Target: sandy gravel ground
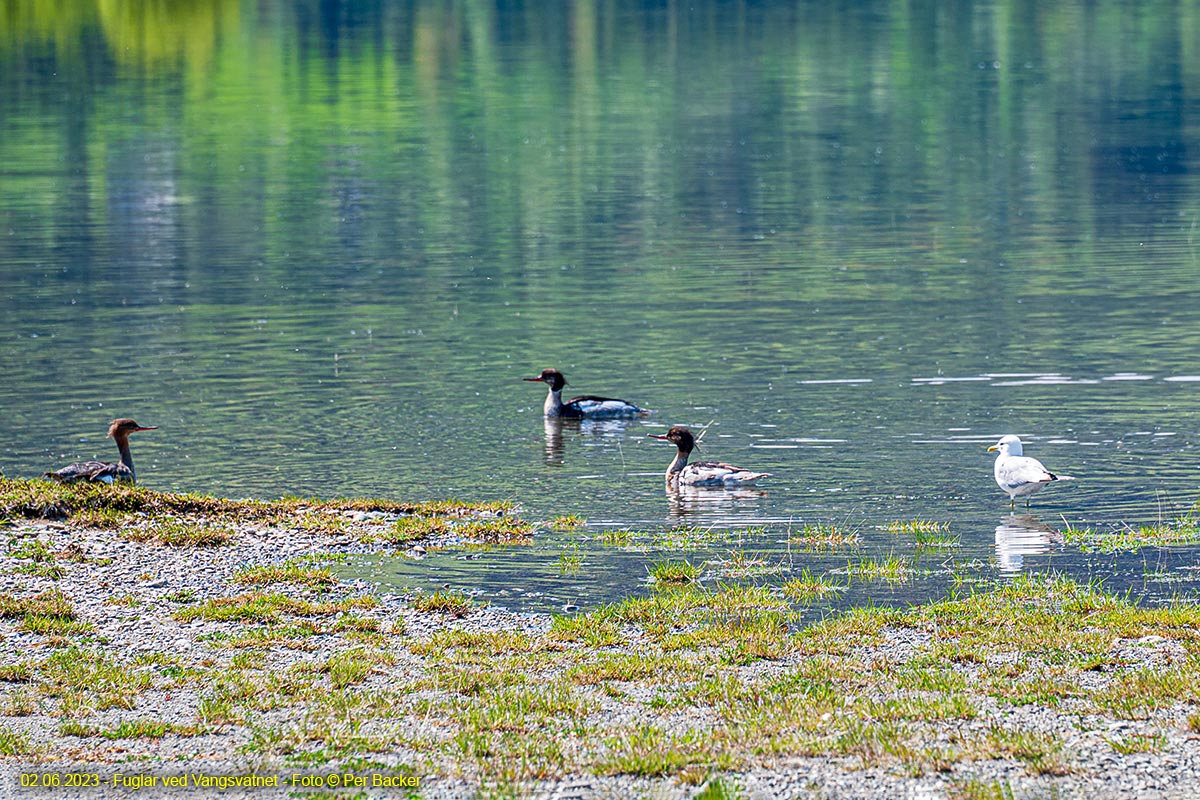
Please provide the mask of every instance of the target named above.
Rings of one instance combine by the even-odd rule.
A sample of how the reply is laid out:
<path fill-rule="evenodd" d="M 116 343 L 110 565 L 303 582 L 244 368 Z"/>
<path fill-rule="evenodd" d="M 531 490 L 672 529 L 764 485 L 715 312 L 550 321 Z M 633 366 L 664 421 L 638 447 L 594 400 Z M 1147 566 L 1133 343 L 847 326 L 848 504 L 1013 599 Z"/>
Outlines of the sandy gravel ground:
<path fill-rule="evenodd" d="M 432 702 L 397 709 L 387 722 L 414 743 L 448 735 L 447 690 L 421 682 L 431 667 L 420 647 L 454 628 L 469 632 L 514 632 L 540 642 L 551 628 L 551 618 L 478 606 L 462 617 L 413 609 L 411 598 L 375 595 L 372 585 L 339 583 L 323 589 L 321 597 L 342 602 L 374 597 L 374 604 L 331 619 L 353 619 L 376 638 L 358 641 L 326 628 L 298 646 L 228 647 L 238 622 L 178 619 L 180 609 L 257 590 L 312 597 L 311 586 L 248 587 L 233 580 L 244 569 L 314 554 L 362 551 L 361 532 L 392 523 L 388 514 L 347 514 L 350 526 L 334 535 L 283 527 L 241 526 L 232 545 L 189 549 L 129 541 L 119 531 L 73 529 L 62 523 L 17 521 L 6 528 L 10 555 L 0 557 L 0 594 L 22 599 L 57 590 L 68 600 L 86 632 L 59 637 L 29 630 L 15 615 L 0 620 L 0 668 L 10 669 L 0 687 L 0 797 L 113 798 L 187 797 L 473 797 L 481 794 L 480 775 L 470 758 L 444 759 L 436 748 L 396 746 L 351 757 L 298 759 L 293 746 L 255 747 L 263 726 L 318 726 L 295 707 L 269 708 L 252 720 L 203 717 L 202 704 L 220 670 L 242 657 L 262 670 L 314 676 L 320 687 L 330 655 L 367 643 L 384 654 L 352 686 L 359 692 L 409 691 Z M 1036 732 L 1061 745 L 1048 768 L 1033 768 L 1019 756 L 959 759 L 943 769 L 930 761 L 916 769 L 887 754 L 818 755 L 760 754 L 734 769 L 721 770 L 721 786 L 753 798 L 1085 798 L 1089 800 L 1200 797 L 1200 742 L 1189 721 L 1196 707 L 1179 702 L 1135 720 L 1106 717 L 1063 703 L 1057 710 L 1038 703 L 1012 704 L 978 693 L 975 718 L 908 721 L 929 748 L 949 747 L 1004 727 Z M 616 691 L 582 685 L 580 716 L 592 730 L 635 730 L 644 722 L 705 736 L 715 723 L 707 709 L 657 708 L 651 683 L 640 679 Z M 558 798 L 689 797 L 701 790 L 704 776 L 683 783 L 677 777 L 579 773 L 502 785 L 499 793 Z M 99 654 L 110 662 L 128 666 L 125 676 L 147 676 L 121 703 L 106 707 L 93 696 L 71 698 L 51 688 L 48 667 L 21 678 L 20 664 L 40 664 L 62 652 Z M 1135 639 L 1120 644 L 1126 665 L 1173 668 L 1195 662 L 1184 636 Z M 900 662 L 931 643 L 927 635 L 896 629 L 870 653 L 853 653 L 860 663 Z M 788 675 L 808 654 L 791 653 L 728 668 L 735 680 L 764 680 Z M 11 555 L 15 544 L 37 540 L 67 571 L 56 579 L 17 570 L 32 561 Z M 151 720 L 170 728 L 162 736 L 104 736 L 135 720 Z M 639 651 L 637 632 L 608 654 Z M 1117 749 L 1112 742 L 1149 741 L 1153 746 Z M 90 731 L 63 732 L 66 721 L 92 727 Z M 380 733 L 372 719 L 362 725 L 363 736 Z M 1090 680 L 1084 672 L 1068 680 Z"/>

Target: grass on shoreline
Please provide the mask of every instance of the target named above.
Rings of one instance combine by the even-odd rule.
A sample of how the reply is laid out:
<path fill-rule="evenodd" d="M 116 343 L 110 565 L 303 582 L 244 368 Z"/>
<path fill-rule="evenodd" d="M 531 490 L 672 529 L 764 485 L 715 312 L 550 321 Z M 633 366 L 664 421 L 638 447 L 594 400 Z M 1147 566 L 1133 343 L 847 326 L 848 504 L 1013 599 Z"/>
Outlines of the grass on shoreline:
<path fill-rule="evenodd" d="M 1165 547 L 1200 544 L 1200 521 L 1189 515 L 1173 522 L 1164 522 L 1135 526 L 1123 525 L 1111 531 L 1103 532 L 1093 528 L 1076 528 L 1068 525 L 1063 532 L 1064 541 L 1068 544 L 1076 545 L 1084 552 L 1116 553 L 1121 552 L 1136 552 L 1148 547 Z"/>
<path fill-rule="evenodd" d="M 119 530 L 125 540 L 174 547 L 220 546 L 236 542 L 235 529 L 244 525 L 289 527 L 304 532 L 336 536 L 355 535 L 361 540 L 406 545 L 440 534 L 483 544 L 529 542 L 535 527 L 511 515 L 514 506 L 507 502 L 465 502 L 452 500 L 415 503 L 373 499 L 344 499 L 322 500 L 291 498 L 268 501 L 223 499 L 205 495 L 159 492 L 125 484 L 110 485 L 93 483 L 61 484 L 42 479 L 0 479 L 0 519 L 16 517 L 63 519 L 73 528 Z M 352 525 L 348 515 L 374 513 L 401 516 L 381 533 Z M 64 567 L 33 552 L 28 562 L 20 570 L 57 579 L 66 573 Z"/>
<path fill-rule="evenodd" d="M 1001 797 L 1008 785 L 975 780 L 975 764 L 1000 762 L 1010 777 L 1045 787 L 1079 769 L 1075 754 L 1061 743 L 1063 731 L 1080 730 L 1098 739 L 1115 760 L 1174 750 L 1188 731 L 1200 730 L 1200 608 L 1185 602 L 1147 609 L 1099 587 L 1062 578 L 1017 577 L 1000 586 L 955 588 L 945 599 L 908 608 L 870 607 L 840 611 L 814 621 L 807 605 L 844 590 L 851 580 L 905 581 L 915 568 L 907 557 L 850 561 L 845 571 L 781 576 L 766 570 L 735 582 L 713 573 L 722 562 L 668 559 L 648 567 L 656 579 L 647 593 L 584 613 L 553 616 L 541 626 L 490 611 L 459 592 L 418 593 L 402 604 L 354 594 L 313 557 L 231 569 L 213 593 L 173 593 L 171 605 L 137 607 L 169 629 L 165 642 L 190 637 L 198 649 L 186 656 L 114 646 L 88 630 L 66 593 L 55 589 L 0 594 L 0 634 L 44 636 L 17 661 L 0 665 L 0 711 L 13 719 L 0 728 L 0 755 L 30 758 L 68 749 L 78 758 L 104 760 L 119 748 L 123 758 L 142 758 L 159 738 L 208 735 L 204 748 L 259 765 L 334 767 L 401 753 L 404 769 L 423 776 L 467 777 L 489 795 L 523 794 L 538 782 L 578 774 L 639 776 L 698 786 L 718 776 L 810 758 L 833 761 L 837 770 L 877 769 L 894 776 L 946 775 L 952 797 Z M 16 550 L 27 563 L 47 563 L 51 547 L 25 542 Z M 1059 732 L 1019 722 L 1037 711 L 1053 712 Z M 706 529 L 680 529 L 680 549 L 706 543 Z M 111 588 L 112 603 L 132 606 L 127 585 Z M 48 739 L 22 733 L 31 717 L 46 728 Z M 13 576 L 16 586 L 45 587 L 24 571 Z M 183 556 L 204 559 L 207 551 L 194 541 Z"/>
<path fill-rule="evenodd" d="M 16 517 L 62 519 L 85 513 L 120 515 L 143 514 L 162 516 L 194 514 L 203 515 L 206 519 L 272 522 L 293 517 L 302 512 L 345 511 L 382 512 L 434 517 L 458 517 L 485 514 L 503 515 L 513 508 L 509 502 L 465 502 L 452 500 L 415 503 L 377 499 L 344 499 L 322 500 L 291 498 L 267 501 L 253 500 L 232 500 L 191 493 L 180 494 L 154 491 L 133 485 L 86 483 L 62 484 L 40 479 L 12 479 L 0 477 L 0 517 Z"/>
<path fill-rule="evenodd" d="M 419 637 L 383 632 L 378 624 L 310 628 L 303 620 L 377 610 L 360 598 L 313 602 L 258 592 L 177 609 L 177 620 L 209 619 L 230 626 L 213 663 L 180 664 L 173 656 L 152 654 L 127 662 L 86 647 L 68 647 L 12 665 L 0 693 L 17 705 L 42 704 L 60 718 L 56 730 L 76 748 L 103 748 L 106 741 L 245 732 L 249 750 L 262 758 L 331 765 L 379 751 L 413 753 L 418 774 L 473 774 L 486 789 L 505 792 L 535 780 L 576 774 L 662 776 L 697 786 L 716 774 L 768 766 L 781 758 L 835 758 L 844 769 L 881 768 L 908 776 L 955 770 L 958 782 L 974 762 L 1009 761 L 1033 778 L 1050 779 L 1072 773 L 1075 761 L 1055 734 L 1006 722 L 969 732 L 960 723 L 989 716 L 999 709 L 1042 705 L 1103 734 L 1121 719 L 1121 736 L 1105 735 L 1115 756 L 1170 750 L 1172 729 L 1200 716 L 1200 610 L 1190 605 L 1149 609 L 1068 579 L 1019 578 L 1004 586 L 906 609 L 882 607 L 849 610 L 799 628 L 788 600 L 768 586 L 678 584 L 584 614 L 554 617 L 544 632 L 464 627 L 479 608 L 447 592 L 422 610 L 445 613 L 444 622 Z M 195 717 L 180 723 L 137 711 L 147 694 L 193 687 Z M 1188 655 L 1157 669 L 1129 658 L 1127 647 L 1146 641 L 1180 645 Z M 325 636 L 324 645 L 287 667 L 270 654 L 312 636 Z M 841 587 L 811 574 L 805 582 L 818 595 Z M 117 722 L 93 717 L 106 708 L 131 711 Z M 699 722 L 680 728 L 669 721 L 683 711 Z M 249 650 L 247 637 L 254 629 L 263 633 Z M 11 738 L 14 753 L 29 745 Z M 26 610 L 9 599 L 14 614 Z"/>

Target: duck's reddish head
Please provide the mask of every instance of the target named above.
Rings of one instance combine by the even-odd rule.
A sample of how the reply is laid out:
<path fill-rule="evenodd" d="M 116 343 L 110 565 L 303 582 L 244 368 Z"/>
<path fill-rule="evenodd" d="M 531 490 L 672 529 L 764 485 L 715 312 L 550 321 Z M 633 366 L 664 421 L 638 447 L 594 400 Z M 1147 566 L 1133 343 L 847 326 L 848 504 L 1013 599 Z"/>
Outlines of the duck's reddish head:
<path fill-rule="evenodd" d="M 116 438 L 119 436 L 126 436 L 133 432 L 151 430 L 157 429 L 157 426 L 140 426 L 137 422 L 132 419 L 126 418 L 112 420 L 107 435 L 110 438 Z"/>
<path fill-rule="evenodd" d="M 674 442 L 680 450 L 688 454 L 697 447 L 695 438 L 692 433 L 686 426 L 677 425 L 670 428 L 666 435 L 648 434 L 648 437 Z"/>

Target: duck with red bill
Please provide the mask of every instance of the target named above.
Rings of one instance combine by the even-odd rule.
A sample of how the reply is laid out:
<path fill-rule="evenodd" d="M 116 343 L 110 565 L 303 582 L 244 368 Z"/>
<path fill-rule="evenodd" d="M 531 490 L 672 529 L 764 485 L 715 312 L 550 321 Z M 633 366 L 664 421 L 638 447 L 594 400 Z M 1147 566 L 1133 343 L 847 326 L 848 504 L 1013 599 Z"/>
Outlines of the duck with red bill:
<path fill-rule="evenodd" d="M 542 382 L 548 385 L 548 393 L 543 408 L 545 417 L 581 419 L 614 419 L 638 417 L 648 415 L 651 411 L 620 399 L 588 395 L 577 396 L 565 402 L 562 399 L 562 390 L 568 384 L 560 370 L 548 368 L 543 370 L 539 376 L 521 379 L 527 382 Z"/>
<path fill-rule="evenodd" d="M 89 461 L 74 463 L 53 472 L 48 472 L 43 475 L 57 482 L 68 483 L 82 481 L 111 483 L 118 482 L 136 483 L 136 476 L 130 451 L 128 438 L 131 433 L 141 431 L 156 430 L 158 426 L 142 426 L 132 419 L 122 418 L 111 421 L 107 436 L 115 441 L 120 453 L 120 462 Z"/>
<path fill-rule="evenodd" d="M 691 431 L 685 426 L 677 425 L 670 428 L 666 435 L 649 434 L 649 437 L 674 443 L 677 447 L 677 452 L 666 473 L 667 484 L 699 486 L 735 486 L 751 484 L 760 479 L 770 477 L 770 473 L 754 472 L 750 470 L 722 462 L 702 461 L 688 464 L 688 460 L 692 451 L 697 448 L 697 442 Z"/>

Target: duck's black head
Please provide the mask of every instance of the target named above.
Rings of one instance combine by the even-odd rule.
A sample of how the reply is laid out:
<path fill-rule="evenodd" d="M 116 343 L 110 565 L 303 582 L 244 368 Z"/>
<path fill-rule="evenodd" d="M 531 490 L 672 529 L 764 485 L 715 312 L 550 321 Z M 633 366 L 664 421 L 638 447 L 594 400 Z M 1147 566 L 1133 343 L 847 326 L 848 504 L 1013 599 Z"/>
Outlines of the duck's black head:
<path fill-rule="evenodd" d="M 690 453 L 696 446 L 696 441 L 691 431 L 685 426 L 677 425 L 670 428 L 666 435 L 649 434 L 650 438 L 670 441 L 676 444 L 680 451 L 686 453 Z"/>
<path fill-rule="evenodd" d="M 528 378 L 521 379 L 528 382 L 543 382 L 547 384 L 552 391 L 559 391 L 568 384 L 560 370 L 548 368 L 543 370 L 538 377 Z"/>

